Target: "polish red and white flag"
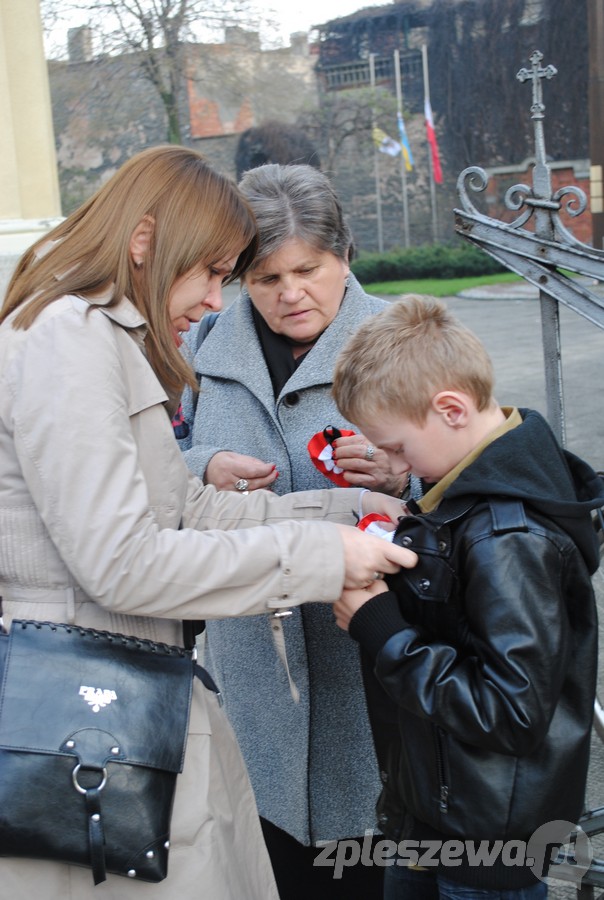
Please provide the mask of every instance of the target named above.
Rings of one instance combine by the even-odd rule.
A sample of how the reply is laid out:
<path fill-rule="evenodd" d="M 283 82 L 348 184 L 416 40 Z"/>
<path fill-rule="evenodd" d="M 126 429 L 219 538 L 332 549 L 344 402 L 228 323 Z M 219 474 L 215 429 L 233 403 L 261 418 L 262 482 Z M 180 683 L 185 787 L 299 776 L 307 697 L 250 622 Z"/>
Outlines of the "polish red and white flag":
<path fill-rule="evenodd" d="M 440 160 L 436 136 L 434 128 L 433 117 L 430 101 L 427 96 L 425 99 L 425 117 L 427 137 L 431 149 L 432 167 L 433 178 L 435 183 L 439 184 L 443 183 L 443 175 Z"/>

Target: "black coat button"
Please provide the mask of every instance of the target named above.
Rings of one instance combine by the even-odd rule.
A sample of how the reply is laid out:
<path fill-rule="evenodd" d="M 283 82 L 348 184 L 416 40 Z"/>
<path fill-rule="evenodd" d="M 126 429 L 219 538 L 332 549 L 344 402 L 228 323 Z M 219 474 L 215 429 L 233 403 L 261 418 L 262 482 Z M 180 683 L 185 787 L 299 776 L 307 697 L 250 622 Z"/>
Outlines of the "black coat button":
<path fill-rule="evenodd" d="M 300 399 L 300 396 L 298 392 L 292 392 L 285 395 L 283 403 L 287 407 L 292 407 L 298 404 Z"/>

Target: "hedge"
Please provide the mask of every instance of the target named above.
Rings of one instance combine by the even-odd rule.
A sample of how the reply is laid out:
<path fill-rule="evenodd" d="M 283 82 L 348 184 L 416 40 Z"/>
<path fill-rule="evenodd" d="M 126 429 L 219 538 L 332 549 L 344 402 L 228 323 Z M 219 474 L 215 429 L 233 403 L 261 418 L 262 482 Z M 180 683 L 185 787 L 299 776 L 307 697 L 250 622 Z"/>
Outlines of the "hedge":
<path fill-rule="evenodd" d="M 504 267 L 483 251 L 471 244 L 434 244 L 407 248 L 397 248 L 385 253 L 362 253 L 351 263 L 351 269 L 360 282 L 365 284 L 381 282 L 423 278 L 448 278 L 493 274 L 507 271 Z"/>

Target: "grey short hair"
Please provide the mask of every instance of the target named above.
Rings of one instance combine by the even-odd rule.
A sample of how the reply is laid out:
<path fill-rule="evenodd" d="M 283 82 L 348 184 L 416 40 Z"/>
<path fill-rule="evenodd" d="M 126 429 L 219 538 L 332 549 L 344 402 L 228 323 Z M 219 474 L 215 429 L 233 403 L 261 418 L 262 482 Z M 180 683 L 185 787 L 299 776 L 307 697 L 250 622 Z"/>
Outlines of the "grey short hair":
<path fill-rule="evenodd" d="M 259 236 L 259 247 L 255 260 L 256 264 L 279 250 L 287 240 L 297 238 L 322 251 L 329 251 L 342 260 L 349 261 L 353 255 L 352 235 L 343 215 L 342 207 L 328 177 L 314 167 L 307 165 L 292 165 L 266 164 L 247 171 L 239 183 L 240 190 L 251 206 L 257 221 Z"/>

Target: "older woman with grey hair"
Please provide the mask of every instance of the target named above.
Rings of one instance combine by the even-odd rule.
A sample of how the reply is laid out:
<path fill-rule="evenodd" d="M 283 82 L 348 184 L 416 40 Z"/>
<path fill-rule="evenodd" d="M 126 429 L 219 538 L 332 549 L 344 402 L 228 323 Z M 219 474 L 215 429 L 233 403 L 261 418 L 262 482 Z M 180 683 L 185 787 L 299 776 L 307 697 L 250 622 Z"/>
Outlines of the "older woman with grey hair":
<path fill-rule="evenodd" d="M 190 393 L 183 398 L 183 413 L 190 434 L 180 442 L 189 468 L 221 490 L 269 488 L 279 494 L 330 485 L 314 466 L 307 451 L 308 439 L 328 425 L 350 430 L 331 397 L 332 370 L 339 350 L 363 320 L 381 310 L 386 302 L 366 294 L 350 271 L 353 239 L 328 176 L 307 165 L 285 166 L 270 164 L 246 172 L 239 188 L 252 207 L 259 230 L 259 251 L 235 302 L 217 318 L 211 330 L 192 330 L 186 339 L 201 384 L 198 399 Z M 226 707 L 249 770 L 282 900 L 313 896 L 368 900 L 381 897 L 381 867 L 358 864 L 345 869 L 343 878 L 335 880 L 331 863 L 313 865 L 322 843 L 344 839 L 371 840 L 380 781 L 366 711 L 357 647 L 336 627 L 331 610 L 317 603 L 293 610 L 278 635 L 284 645 L 281 662 L 265 618 L 208 622 L 206 661 L 222 689 Z M 390 472 L 385 455 L 359 434 L 337 440 L 334 457 L 349 484 L 399 495 L 407 486 Z M 299 693 L 298 703 L 292 702 L 291 692 Z"/>

